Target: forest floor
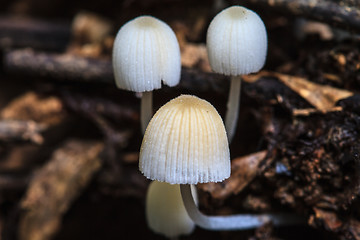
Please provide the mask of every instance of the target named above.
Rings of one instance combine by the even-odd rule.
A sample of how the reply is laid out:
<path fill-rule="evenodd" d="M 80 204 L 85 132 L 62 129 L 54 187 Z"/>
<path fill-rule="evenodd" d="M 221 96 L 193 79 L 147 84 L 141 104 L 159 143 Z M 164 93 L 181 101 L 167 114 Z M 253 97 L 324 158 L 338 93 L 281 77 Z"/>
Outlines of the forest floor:
<path fill-rule="evenodd" d="M 212 72 L 207 57 L 205 41 L 207 28 L 211 20 L 220 10 L 238 2 L 234 1 L 147 0 L 133 1 L 91 1 L 0 0 L 0 133 L 0 240 L 145 239 L 165 239 L 149 230 L 145 218 L 145 197 L 149 181 L 138 170 L 139 151 L 142 139 L 139 120 L 140 94 L 117 89 L 114 83 L 111 61 L 112 46 L 116 32 L 128 20 L 143 14 L 153 15 L 169 24 L 175 32 L 180 44 L 182 61 L 182 77 L 179 85 L 172 88 L 166 86 L 154 92 L 154 111 L 179 94 L 192 94 L 207 100 L 224 116 L 229 88 L 229 78 Z M 360 8 L 356 1 L 311 1 L 279 1 L 246 0 L 243 5 L 258 13 L 266 24 L 268 35 L 268 56 L 264 68 L 258 73 L 243 77 L 238 127 L 230 149 L 232 164 L 232 175 L 224 183 L 198 184 L 200 210 L 212 215 L 247 213 L 286 212 L 305 217 L 305 225 L 278 228 L 269 223 L 257 229 L 244 231 L 211 232 L 198 228 L 191 234 L 180 239 L 282 239 L 286 240 L 307 239 L 360 239 Z"/>

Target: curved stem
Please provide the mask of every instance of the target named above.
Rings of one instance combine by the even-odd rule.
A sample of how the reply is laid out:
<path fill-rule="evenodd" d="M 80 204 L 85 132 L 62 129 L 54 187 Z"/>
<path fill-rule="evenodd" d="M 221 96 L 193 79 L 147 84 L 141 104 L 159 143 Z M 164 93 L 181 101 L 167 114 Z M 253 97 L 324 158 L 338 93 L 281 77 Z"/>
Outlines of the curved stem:
<path fill-rule="evenodd" d="M 153 100 L 153 92 L 151 91 L 147 92 L 143 92 L 142 94 L 141 101 L 141 125 L 142 133 L 144 134 L 148 124 L 152 117 L 152 113 L 153 103 L 152 98 Z"/>
<path fill-rule="evenodd" d="M 227 134 L 229 143 L 231 142 L 235 133 L 239 112 L 241 84 L 241 76 L 231 77 L 230 90 L 227 105 L 227 110 L 225 118 L 225 127 L 227 131 Z"/>
<path fill-rule="evenodd" d="M 306 221 L 301 217 L 291 214 L 287 214 L 283 213 L 279 214 L 242 214 L 226 216 L 208 216 L 201 213 L 198 209 L 196 205 L 192 196 L 191 191 L 190 185 L 185 185 L 181 184 L 180 187 L 184 205 L 190 218 L 194 221 L 196 225 L 200 226 L 202 228 L 210 230 L 244 230 L 249 229 L 256 228 L 270 221 L 276 226 L 302 224 Z"/>

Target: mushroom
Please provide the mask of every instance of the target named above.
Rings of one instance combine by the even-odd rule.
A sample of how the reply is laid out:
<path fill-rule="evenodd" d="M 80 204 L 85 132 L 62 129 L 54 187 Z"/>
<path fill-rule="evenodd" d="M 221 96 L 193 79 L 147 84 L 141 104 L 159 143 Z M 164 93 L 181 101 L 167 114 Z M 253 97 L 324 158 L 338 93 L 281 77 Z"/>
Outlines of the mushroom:
<path fill-rule="evenodd" d="M 172 185 L 165 182 L 152 181 L 149 186 L 146 198 L 146 218 L 149 228 L 155 232 L 163 235 L 169 238 L 175 238 L 181 235 L 188 235 L 192 233 L 195 227 L 195 225 L 188 215 L 184 206 L 181 195 L 179 185 Z M 194 195 L 194 198 L 197 202 L 197 196 L 195 187 L 193 186 L 192 191 Z"/>
<path fill-rule="evenodd" d="M 227 110 L 225 118 L 225 125 L 230 143 L 235 133 L 237 120 L 238 120 L 241 82 L 241 75 L 253 73 L 259 71 L 265 63 L 267 51 L 267 35 L 265 25 L 259 16 L 254 12 L 246 8 L 239 6 L 233 6 L 225 9 L 215 16 L 209 26 L 207 33 L 207 48 L 210 65 L 214 72 L 231 76 L 230 92 L 228 97 Z"/>
<path fill-rule="evenodd" d="M 208 102 L 197 97 L 189 95 L 182 95 L 167 103 L 158 110 L 151 120 L 147 128 L 142 142 L 139 159 L 139 169 L 148 179 L 166 182 L 172 184 L 180 184 L 183 201 L 186 209 L 189 215 L 196 225 L 206 229 L 217 230 L 231 230 L 255 228 L 271 220 L 276 225 L 285 225 L 297 223 L 299 218 L 285 214 L 265 214 L 261 215 L 251 214 L 244 214 L 229 216 L 208 216 L 204 215 L 198 210 L 191 193 L 191 184 L 222 181 L 230 176 L 230 155 L 227 137 L 224 125 L 221 118 L 215 108 Z"/>
<path fill-rule="evenodd" d="M 167 24 L 160 20 L 151 16 L 140 16 L 128 22 L 121 27 L 115 38 L 113 50 L 113 66 L 115 81 L 118 88 L 131 91 L 142 92 L 141 105 L 141 125 L 144 132 L 148 123 L 152 116 L 152 90 L 161 88 L 162 82 L 170 86 L 174 86 L 179 83 L 181 70 L 180 51 L 179 45 L 176 37 L 173 31 Z"/>

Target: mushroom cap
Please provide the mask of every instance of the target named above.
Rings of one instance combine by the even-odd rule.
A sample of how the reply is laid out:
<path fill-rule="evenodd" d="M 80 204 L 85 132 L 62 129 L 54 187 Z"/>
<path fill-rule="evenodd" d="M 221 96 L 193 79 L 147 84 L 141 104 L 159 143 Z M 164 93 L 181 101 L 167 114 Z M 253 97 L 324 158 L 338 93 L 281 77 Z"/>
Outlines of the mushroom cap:
<path fill-rule="evenodd" d="M 233 7 L 226 8 L 214 17 L 209 26 L 207 33 L 207 48 L 210 64 L 213 71 L 219 73 L 227 75 L 235 76 L 257 72 L 262 68 L 266 60 L 267 48 L 267 35 L 265 25 L 259 16 L 254 12 L 246 8 L 239 6 L 231 6 Z"/>
<path fill-rule="evenodd" d="M 180 57 L 180 48 L 176 37 L 173 31 L 167 24 L 160 20 L 151 16 L 140 16 L 128 22 L 122 26 L 116 36 L 113 49 L 113 68 L 115 77 L 115 81 L 118 88 L 138 92 L 150 91 L 161 88 L 161 81 L 170 86 L 174 86 L 178 84 L 180 79 L 181 64 Z"/>
<path fill-rule="evenodd" d="M 227 137 L 224 125 L 222 120 L 215 108 L 208 102 L 197 97 L 189 95 L 182 95 L 170 101 L 159 109 L 153 117 L 146 130 L 141 147 L 139 161 L 139 170 L 148 178 L 154 180 L 167 182 L 171 184 L 193 184 L 209 182 L 217 182 L 222 181 L 230 176 L 230 155 Z"/>
<path fill-rule="evenodd" d="M 149 186 L 146 198 L 146 218 L 149 228 L 155 232 L 164 235 L 169 238 L 179 237 L 177 236 L 191 234 L 195 227 L 194 223 L 188 215 L 183 203 L 179 184 L 172 185 L 164 182 L 152 181 Z M 192 184 L 192 193 L 195 200 L 197 203 L 197 196 L 196 189 Z"/>

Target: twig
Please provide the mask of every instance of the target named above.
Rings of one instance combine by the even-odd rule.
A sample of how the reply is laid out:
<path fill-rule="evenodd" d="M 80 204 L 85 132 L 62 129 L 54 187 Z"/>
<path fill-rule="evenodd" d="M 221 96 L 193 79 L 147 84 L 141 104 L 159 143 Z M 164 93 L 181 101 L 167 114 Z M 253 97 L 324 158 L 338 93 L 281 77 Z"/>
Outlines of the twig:
<path fill-rule="evenodd" d="M 11 73 L 35 76 L 42 76 L 64 81 L 77 81 L 114 84 L 112 65 L 110 60 L 103 60 L 86 58 L 67 54 L 50 54 L 42 52 L 38 52 L 28 49 L 23 49 L 6 52 L 4 63 L 5 70 Z M 204 92 L 212 89 L 218 92 L 226 92 L 229 84 L 229 82 L 224 76 L 211 73 L 206 73 L 192 69 L 184 68 L 182 70 L 182 75 L 180 83 L 180 87 L 188 89 L 195 89 Z"/>
<path fill-rule="evenodd" d="M 57 50 L 59 51 L 65 49 L 70 39 L 70 26 L 65 24 L 50 23 L 46 21 L 37 20 L 29 18 L 20 18 L 12 17 L 0 16 L 0 48 L 31 47 L 36 49 L 49 50 Z"/>
<path fill-rule="evenodd" d="M 43 142 L 43 138 L 40 133 L 41 131 L 45 130 L 46 127 L 33 121 L 11 120 L 4 120 L 0 121 L 0 141 L 31 141 L 35 143 L 40 144 Z"/>

